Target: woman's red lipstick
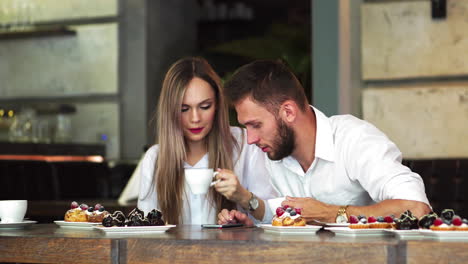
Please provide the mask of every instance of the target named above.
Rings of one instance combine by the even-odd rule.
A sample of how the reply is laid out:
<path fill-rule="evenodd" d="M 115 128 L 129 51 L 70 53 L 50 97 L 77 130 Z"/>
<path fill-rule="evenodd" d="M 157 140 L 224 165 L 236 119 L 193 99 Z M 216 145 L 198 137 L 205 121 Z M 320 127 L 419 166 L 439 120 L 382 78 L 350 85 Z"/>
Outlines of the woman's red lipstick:
<path fill-rule="evenodd" d="M 196 134 L 197 134 L 201 133 L 204 128 L 202 126 L 201 128 L 197 128 L 189 129 L 191 133 Z"/>

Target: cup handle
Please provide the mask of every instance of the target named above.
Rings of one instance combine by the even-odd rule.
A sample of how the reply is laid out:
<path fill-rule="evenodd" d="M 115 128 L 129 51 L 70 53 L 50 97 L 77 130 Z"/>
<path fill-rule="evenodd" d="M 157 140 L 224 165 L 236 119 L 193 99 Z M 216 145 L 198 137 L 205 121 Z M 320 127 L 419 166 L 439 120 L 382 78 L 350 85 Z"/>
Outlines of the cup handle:
<path fill-rule="evenodd" d="M 216 180 L 212 182 L 211 181 L 210 187 L 214 186 L 215 185 L 222 180 L 219 179 L 217 180 Z M 216 170 L 213 174 L 213 178 L 215 178 L 217 174 L 219 174 L 218 170 L 217 172 Z"/>

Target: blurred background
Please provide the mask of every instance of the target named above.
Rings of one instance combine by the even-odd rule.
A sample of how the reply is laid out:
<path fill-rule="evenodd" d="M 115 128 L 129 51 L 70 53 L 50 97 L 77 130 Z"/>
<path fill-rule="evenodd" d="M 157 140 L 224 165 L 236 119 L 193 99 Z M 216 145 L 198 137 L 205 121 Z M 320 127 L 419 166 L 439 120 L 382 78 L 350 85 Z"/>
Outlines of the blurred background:
<path fill-rule="evenodd" d="M 66 0 L 0 0 L 0 189 L 0 199 L 25 199 L 39 201 L 66 201 L 67 205 L 74 199 L 115 201 L 122 191 L 145 149 L 154 143 L 154 134 L 149 122 L 156 107 L 162 80 L 169 66 L 181 57 L 195 55 L 205 57 L 225 80 L 236 68 L 255 59 L 283 59 L 298 76 L 311 103 L 328 115 L 351 114 L 369 121 L 387 134 L 402 150 L 404 162 L 423 177 L 428 195 L 435 209 L 449 207 L 460 210 L 467 216 L 468 186 L 468 84 L 468 32 L 468 0 L 230 0 Z M 45 216 L 53 213 L 38 210 L 35 214 Z"/>

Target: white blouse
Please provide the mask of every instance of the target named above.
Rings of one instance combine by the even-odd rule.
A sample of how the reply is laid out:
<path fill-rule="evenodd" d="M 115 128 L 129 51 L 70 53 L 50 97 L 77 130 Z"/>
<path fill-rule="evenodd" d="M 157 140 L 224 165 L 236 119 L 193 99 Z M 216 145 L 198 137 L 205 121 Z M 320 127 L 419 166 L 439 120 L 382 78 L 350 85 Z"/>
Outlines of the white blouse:
<path fill-rule="evenodd" d="M 245 188 L 252 192 L 258 197 L 264 200 L 273 198 L 278 196 L 276 192 L 270 183 L 270 176 L 265 167 L 266 157 L 256 145 L 247 145 L 247 133 L 240 128 L 236 127 L 231 127 L 231 132 L 241 148 L 241 152 L 235 151 L 233 158 L 237 161 L 234 165 L 234 171 L 240 182 Z M 191 224 L 195 225 L 206 224 L 212 224 L 217 222 L 217 214 L 216 210 L 209 202 L 207 198 L 207 194 L 196 195 L 191 193 L 190 189 L 186 184 L 182 213 L 182 220 L 181 224 Z M 159 152 L 159 146 L 154 144 L 146 153 L 142 161 L 140 187 L 138 202 L 138 208 L 142 210 L 146 213 L 155 208 L 159 208 L 158 204 L 157 195 L 154 182 L 152 185 L 154 170 L 154 165 Z M 184 162 L 184 168 L 208 168 L 209 164 L 208 153 L 192 167 Z M 272 215 L 270 210 L 267 206 L 264 220 L 271 220 Z"/>

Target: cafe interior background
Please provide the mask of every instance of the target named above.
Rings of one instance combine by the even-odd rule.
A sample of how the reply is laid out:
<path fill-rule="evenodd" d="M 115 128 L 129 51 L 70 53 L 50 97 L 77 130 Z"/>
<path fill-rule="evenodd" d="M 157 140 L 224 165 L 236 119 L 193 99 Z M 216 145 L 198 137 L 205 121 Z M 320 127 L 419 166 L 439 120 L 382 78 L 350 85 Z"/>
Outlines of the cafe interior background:
<path fill-rule="evenodd" d="M 154 134 L 149 126 L 157 101 L 163 76 L 171 63 L 184 56 L 195 55 L 206 57 L 224 78 L 228 78 L 234 69 L 247 62 L 260 58 L 281 59 L 287 62 L 301 80 L 312 103 L 327 115 L 352 114 L 369 121 L 387 134 L 401 149 L 405 164 L 421 175 L 434 210 L 451 207 L 467 217 L 468 188 L 468 52 L 468 0 L 296 0 L 292 1 L 244 0 L 98 0 L 0 0 L 0 199 L 27 199 L 30 204 L 28 216 L 41 222 L 62 216 L 72 200 L 91 203 L 95 201 L 117 207 L 125 205 L 116 203 L 145 149 L 154 142 Z M 59 210 L 48 210 L 54 204 Z M 126 205 L 135 207 L 135 200 Z"/>

